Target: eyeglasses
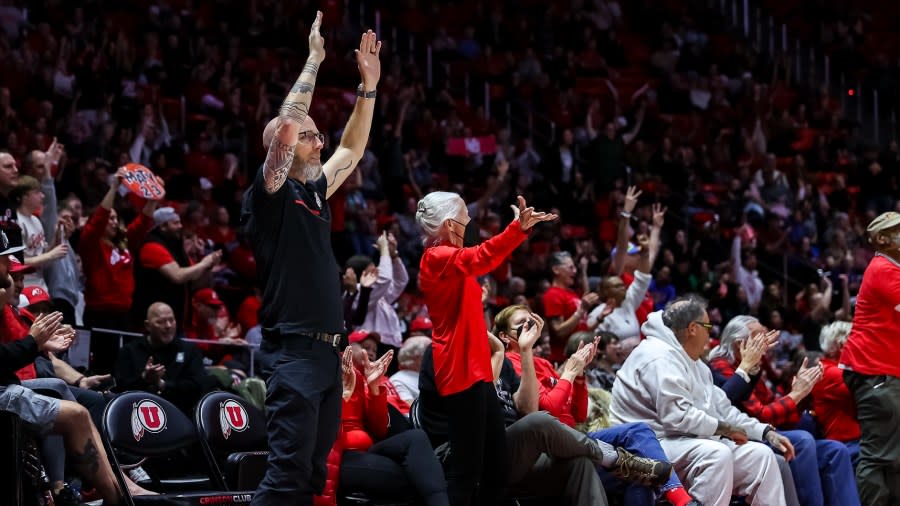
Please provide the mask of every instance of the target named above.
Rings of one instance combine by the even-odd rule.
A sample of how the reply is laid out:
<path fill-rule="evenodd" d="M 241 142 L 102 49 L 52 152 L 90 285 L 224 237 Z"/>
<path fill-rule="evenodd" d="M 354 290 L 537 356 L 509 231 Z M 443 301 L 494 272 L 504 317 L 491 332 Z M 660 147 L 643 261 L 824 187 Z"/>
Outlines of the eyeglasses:
<path fill-rule="evenodd" d="M 326 137 L 325 134 L 318 132 L 310 131 L 299 132 L 298 137 L 299 141 L 306 143 L 311 143 L 314 139 L 318 139 L 324 146 Z"/>
<path fill-rule="evenodd" d="M 460 225 L 464 228 L 466 228 L 467 225 L 455 219 L 451 218 L 448 218 L 452 221 Z"/>
<path fill-rule="evenodd" d="M 713 325 L 710 323 L 703 322 L 699 321 L 695 321 L 693 322 L 699 325 L 708 330 L 708 331 L 713 329 Z"/>

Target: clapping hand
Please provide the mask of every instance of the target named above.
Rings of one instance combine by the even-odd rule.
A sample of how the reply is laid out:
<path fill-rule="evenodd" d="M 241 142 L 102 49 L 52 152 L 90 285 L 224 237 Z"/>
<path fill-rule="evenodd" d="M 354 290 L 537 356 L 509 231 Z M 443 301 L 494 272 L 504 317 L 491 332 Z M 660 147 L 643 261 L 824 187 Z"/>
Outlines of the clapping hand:
<path fill-rule="evenodd" d="M 511 206 L 514 213 L 514 219 L 519 221 L 520 225 L 522 231 L 528 231 L 538 223 L 556 220 L 558 216 L 552 213 L 536 212 L 533 207 L 526 207 L 526 202 L 523 196 L 518 196 L 517 200 L 518 206 L 514 205 Z"/>
<path fill-rule="evenodd" d="M 804 358 L 803 362 L 800 369 L 793 380 L 790 393 L 788 394 L 796 403 L 799 402 L 809 394 L 822 377 L 824 373 L 823 368 L 821 364 L 811 367 L 807 367 L 808 359 Z"/>
<path fill-rule="evenodd" d="M 67 342 L 63 334 L 56 334 L 60 328 L 63 316 L 61 312 L 54 312 L 52 313 L 38 315 L 34 322 L 30 328 L 29 333 L 34 339 L 40 351 L 47 351 L 56 352 L 65 351 L 71 344 L 71 338 L 74 337 L 74 330 Z M 67 333 L 64 335 L 71 335 Z"/>
<path fill-rule="evenodd" d="M 344 350 L 341 361 L 342 371 L 342 397 L 344 401 L 349 400 L 353 393 L 356 383 L 356 372 L 353 363 L 353 354 L 351 348 L 348 348 Z"/>
<path fill-rule="evenodd" d="M 380 388 L 380 382 L 392 360 L 394 352 L 390 350 L 381 357 L 373 362 L 367 360 L 364 370 L 365 377 L 370 390 L 377 394 Z"/>
<path fill-rule="evenodd" d="M 752 375 L 757 373 L 762 357 L 766 355 L 767 351 L 777 344 L 779 332 L 775 329 L 766 333 L 760 332 L 750 335 L 747 339 L 740 343 L 741 362 L 739 368 Z"/>
<path fill-rule="evenodd" d="M 377 280 L 378 276 L 378 272 L 377 268 L 372 270 L 368 271 L 362 273 L 360 280 L 360 285 L 366 288 L 370 288 L 374 285 Z"/>

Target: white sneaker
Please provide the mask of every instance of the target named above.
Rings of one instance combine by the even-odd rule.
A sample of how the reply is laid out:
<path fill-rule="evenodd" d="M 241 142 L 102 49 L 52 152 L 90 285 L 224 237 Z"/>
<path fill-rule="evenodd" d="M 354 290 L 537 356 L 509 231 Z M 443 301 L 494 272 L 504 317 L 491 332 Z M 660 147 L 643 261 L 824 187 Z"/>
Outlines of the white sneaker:
<path fill-rule="evenodd" d="M 128 471 L 128 475 L 133 482 L 137 483 L 146 482 L 150 482 L 151 478 L 147 472 L 140 466 L 137 466 Z"/>

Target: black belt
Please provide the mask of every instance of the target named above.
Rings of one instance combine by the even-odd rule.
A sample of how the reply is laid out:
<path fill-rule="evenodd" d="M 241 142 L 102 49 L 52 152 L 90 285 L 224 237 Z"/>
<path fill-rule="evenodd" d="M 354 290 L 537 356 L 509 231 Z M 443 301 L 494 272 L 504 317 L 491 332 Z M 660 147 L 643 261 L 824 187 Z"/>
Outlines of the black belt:
<path fill-rule="evenodd" d="M 301 334 L 301 335 L 312 338 L 312 339 L 324 342 L 329 344 L 336 348 L 340 346 L 341 340 L 343 338 L 343 334 L 335 333 L 337 334 L 319 332 L 317 333 L 311 333 Z"/>

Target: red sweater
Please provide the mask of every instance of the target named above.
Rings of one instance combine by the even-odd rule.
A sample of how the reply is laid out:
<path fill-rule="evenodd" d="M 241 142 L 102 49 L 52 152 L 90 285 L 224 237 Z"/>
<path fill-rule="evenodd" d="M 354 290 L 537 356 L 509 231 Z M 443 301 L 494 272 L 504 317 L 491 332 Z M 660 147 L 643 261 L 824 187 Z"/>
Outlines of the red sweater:
<path fill-rule="evenodd" d="M 433 325 L 432 347 L 437 387 L 440 395 L 444 396 L 460 392 L 481 381 L 492 383 L 493 379 L 487 335 L 481 300 L 482 290 L 476 278 L 489 273 L 528 237 L 521 229 L 518 221 L 513 221 L 503 232 L 475 247 L 461 248 L 445 243 L 426 249 L 420 262 L 419 287 L 423 293 Z"/>
<path fill-rule="evenodd" d="M 5 344 L 20 340 L 29 335 L 30 325 L 26 324 L 10 304 L 4 304 L 0 314 L 0 343 Z M 20 369 L 15 373 L 19 380 L 23 381 L 37 378 L 34 362 Z"/>
<path fill-rule="evenodd" d="M 857 299 L 852 329 L 841 355 L 840 366 L 864 375 L 888 375 L 900 378 L 900 363 L 897 359 L 900 354 L 900 266 L 894 260 L 879 254 L 870 263 L 865 271 Z"/>
<path fill-rule="evenodd" d="M 85 305 L 87 309 L 99 311 L 130 311 L 134 289 L 133 260 L 132 250 L 136 250 L 153 227 L 153 219 L 141 213 L 127 228 L 127 240 L 129 249 L 121 250 L 105 240 L 104 235 L 111 211 L 99 205 L 82 230 L 79 243 L 79 253 L 81 257 L 86 280 L 85 292 Z"/>
<path fill-rule="evenodd" d="M 744 412 L 764 423 L 767 423 L 779 428 L 786 429 L 795 426 L 800 420 L 800 411 L 792 398 L 786 396 L 776 397 L 775 393 L 767 386 L 765 381 L 759 380 L 756 385 L 749 399 L 744 402 L 742 407 Z M 711 360 L 710 367 L 726 378 L 731 378 L 735 373 L 735 368 L 724 356 Z"/>
<path fill-rule="evenodd" d="M 843 380 L 843 372 L 838 366 L 836 361 L 821 357 L 820 362 L 824 367 L 824 376 L 814 387 L 812 393 L 814 410 L 818 421 L 822 428 L 826 438 L 844 442 L 858 440 L 861 436 L 861 430 L 856 417 L 856 404 Z"/>
<path fill-rule="evenodd" d="M 566 320 L 574 314 L 582 301 L 576 292 L 568 288 L 552 286 L 543 295 L 544 314 L 547 319 L 560 318 Z M 550 342 L 551 346 L 551 361 L 561 363 L 565 361 L 565 348 L 571 333 L 567 336 L 557 336 L 551 332 Z M 584 314 L 572 333 L 588 330 L 587 321 L 587 314 Z"/>
<path fill-rule="evenodd" d="M 584 379 L 576 380 L 574 384 L 561 378 L 553 366 L 548 360 L 538 357 L 534 357 L 534 361 L 536 376 L 539 383 L 539 408 L 550 413 L 563 423 L 571 427 L 586 420 L 588 408 L 588 391 Z M 513 365 L 517 374 L 521 377 L 521 358 L 519 353 L 507 353 L 506 356 Z"/>

